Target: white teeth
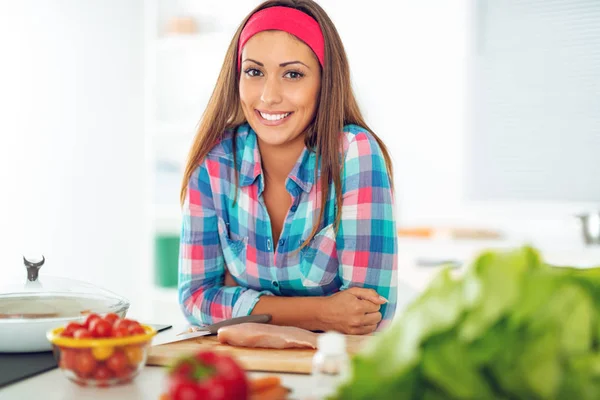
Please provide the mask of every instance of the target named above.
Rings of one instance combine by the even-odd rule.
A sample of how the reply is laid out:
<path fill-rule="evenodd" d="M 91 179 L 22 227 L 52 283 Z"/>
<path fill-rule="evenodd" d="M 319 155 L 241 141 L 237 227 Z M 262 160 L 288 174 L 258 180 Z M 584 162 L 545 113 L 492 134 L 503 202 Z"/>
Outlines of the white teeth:
<path fill-rule="evenodd" d="M 279 114 L 267 114 L 259 111 L 260 115 L 265 119 L 271 121 L 275 121 L 280 120 L 288 116 L 291 113 Z"/>

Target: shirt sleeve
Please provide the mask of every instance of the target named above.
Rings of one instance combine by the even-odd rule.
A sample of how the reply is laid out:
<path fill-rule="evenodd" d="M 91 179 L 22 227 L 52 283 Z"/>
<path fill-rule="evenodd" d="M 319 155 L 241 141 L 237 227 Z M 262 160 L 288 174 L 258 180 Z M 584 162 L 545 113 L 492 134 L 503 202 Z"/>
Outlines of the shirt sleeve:
<path fill-rule="evenodd" d="M 389 301 L 380 308 L 383 319 L 378 329 L 385 327 L 392 319 L 396 310 L 397 296 L 397 242 L 392 189 L 384 158 L 380 148 L 373 136 L 365 132 L 358 132 L 349 144 L 346 153 L 342 173 L 342 198 L 341 219 L 336 241 L 342 281 L 342 290 L 352 287 L 361 287 L 373 289 Z"/>
<path fill-rule="evenodd" d="M 196 324 L 210 324 L 234 317 L 249 315 L 258 301 L 260 295 L 269 293 L 261 292 L 238 286 L 234 287 L 224 286 L 225 264 L 218 232 L 218 218 L 215 211 L 213 195 L 206 163 L 204 161 L 192 175 L 188 184 L 187 192 L 183 207 L 182 218 L 182 228 L 180 240 L 178 293 L 180 306 L 189 323 Z"/>

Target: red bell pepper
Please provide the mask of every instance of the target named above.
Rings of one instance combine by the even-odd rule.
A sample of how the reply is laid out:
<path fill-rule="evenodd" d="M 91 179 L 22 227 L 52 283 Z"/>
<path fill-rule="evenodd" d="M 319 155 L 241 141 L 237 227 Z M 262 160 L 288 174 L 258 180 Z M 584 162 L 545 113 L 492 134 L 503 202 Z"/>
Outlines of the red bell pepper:
<path fill-rule="evenodd" d="M 178 359 L 171 367 L 168 376 L 168 392 L 171 400 L 247 400 L 249 396 L 249 384 L 245 372 L 232 357 L 225 354 L 209 351 L 202 351 L 192 356 L 188 356 Z"/>

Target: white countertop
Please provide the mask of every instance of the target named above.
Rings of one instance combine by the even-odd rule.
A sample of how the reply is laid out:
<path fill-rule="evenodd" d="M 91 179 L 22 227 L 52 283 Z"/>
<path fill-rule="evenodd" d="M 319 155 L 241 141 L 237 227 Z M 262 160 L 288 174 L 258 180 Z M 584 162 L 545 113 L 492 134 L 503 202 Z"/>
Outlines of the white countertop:
<path fill-rule="evenodd" d="M 58 368 L 15 383 L 0 390 L 0 400 L 25 399 L 43 398 L 45 400 L 62 400 L 103 399 L 111 400 L 120 399 L 132 399 L 148 400 L 159 399 L 160 395 L 166 391 L 166 371 L 164 367 L 146 366 L 142 371 L 131 383 L 108 388 L 100 388 L 82 387 L 68 380 Z M 251 378 L 276 375 L 280 377 L 284 386 L 292 390 L 289 399 L 306 400 L 310 398 L 311 375 L 249 372 Z M 153 340 L 153 344 L 159 344 L 167 341 L 172 336 L 182 331 L 185 327 L 179 325 L 158 334 Z"/>
<path fill-rule="evenodd" d="M 165 368 L 147 366 L 131 383 L 109 388 L 93 388 L 80 386 L 68 380 L 58 368 L 0 389 L 0 400 L 16 400 L 41 398 L 45 400 L 63 400 L 102 399 L 113 400 L 117 399 L 132 400 L 158 400 L 161 394 L 166 391 L 165 378 L 166 374 Z M 299 400 L 308 399 L 310 395 L 310 375 L 265 373 L 251 372 L 250 377 L 273 375 L 280 376 L 285 387 L 292 389 L 289 398 Z"/>

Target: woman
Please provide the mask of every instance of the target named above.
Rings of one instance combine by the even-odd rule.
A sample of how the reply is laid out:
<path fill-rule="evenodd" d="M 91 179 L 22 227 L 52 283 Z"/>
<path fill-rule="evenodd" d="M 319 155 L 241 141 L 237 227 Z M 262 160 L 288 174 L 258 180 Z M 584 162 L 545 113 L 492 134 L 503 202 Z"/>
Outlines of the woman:
<path fill-rule="evenodd" d="M 397 260 L 390 157 L 382 141 L 366 127 L 351 89 L 349 68 L 343 45 L 333 24 L 321 7 L 311 0 L 266 1 L 256 8 L 241 24 L 230 44 L 215 88 L 190 151 L 181 192 L 184 216 L 180 250 L 179 301 L 187 319 L 194 324 L 209 324 L 228 318 L 253 314 L 271 314 L 273 324 L 296 326 L 311 330 L 335 330 L 350 334 L 369 334 L 393 317 L 396 303 Z"/>

